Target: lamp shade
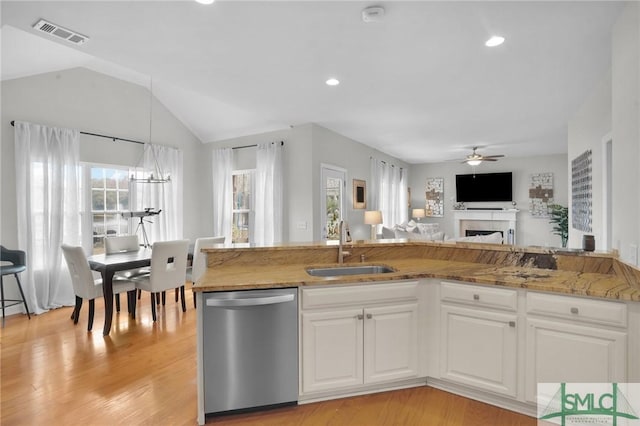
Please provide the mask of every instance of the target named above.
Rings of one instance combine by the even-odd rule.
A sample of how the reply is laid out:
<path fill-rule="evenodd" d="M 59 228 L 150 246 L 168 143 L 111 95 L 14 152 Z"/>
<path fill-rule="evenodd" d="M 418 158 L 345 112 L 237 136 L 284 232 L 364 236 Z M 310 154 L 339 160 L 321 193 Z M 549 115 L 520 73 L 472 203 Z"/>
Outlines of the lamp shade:
<path fill-rule="evenodd" d="M 382 224 L 382 212 L 380 211 L 365 211 L 364 216 L 364 223 L 366 224 L 375 225 Z"/>
<path fill-rule="evenodd" d="M 413 209 L 412 212 L 412 217 L 415 218 L 422 218 L 426 216 L 425 213 L 425 209 Z"/>

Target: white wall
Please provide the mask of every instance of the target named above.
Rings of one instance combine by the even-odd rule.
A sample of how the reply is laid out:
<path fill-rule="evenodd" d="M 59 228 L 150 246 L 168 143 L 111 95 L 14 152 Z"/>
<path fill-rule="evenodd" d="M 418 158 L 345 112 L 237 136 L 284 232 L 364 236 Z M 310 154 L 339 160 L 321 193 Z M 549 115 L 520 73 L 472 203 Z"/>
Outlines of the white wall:
<path fill-rule="evenodd" d="M 561 246 L 560 237 L 552 234 L 552 226 L 547 218 L 540 218 L 532 217 L 528 211 L 528 194 L 531 174 L 538 173 L 553 173 L 554 181 L 554 202 L 567 206 L 567 157 L 563 155 L 548 156 L 517 158 L 505 157 L 494 163 L 483 163 L 475 169 L 477 173 L 506 172 L 513 172 L 513 198 L 516 203 L 516 208 L 520 210 L 517 217 L 517 227 L 516 240 L 519 245 Z M 431 223 L 439 223 L 442 230 L 449 236 L 454 236 L 453 205 L 455 201 L 455 175 L 473 173 L 472 167 L 458 162 L 447 162 L 445 163 L 431 163 L 419 165 L 412 165 L 410 172 L 410 185 L 412 197 L 411 203 L 413 208 L 425 208 L 425 188 L 426 178 L 439 177 L 444 178 L 444 189 L 445 209 L 444 218 L 427 218 L 422 220 Z M 514 208 L 510 202 L 487 202 L 485 203 L 465 203 L 469 207 L 485 207 Z"/>
<path fill-rule="evenodd" d="M 592 151 L 592 232 L 583 232 L 575 229 L 571 226 L 572 220 L 572 209 L 569 209 L 569 236 L 568 247 L 575 248 L 582 248 L 582 237 L 585 233 L 594 235 L 597 250 L 602 249 L 604 242 L 603 231 L 604 227 L 603 218 L 603 140 L 605 136 L 611 133 L 612 126 L 611 121 L 611 74 L 609 71 L 600 83 L 588 97 L 575 115 L 568 123 L 568 147 L 567 170 L 571 170 L 571 161 L 589 149 Z M 569 194 L 571 194 L 571 175 L 569 174 L 567 184 Z M 571 195 L 569 195 L 569 205 L 571 202 Z"/>
<path fill-rule="evenodd" d="M 369 239 L 371 230 L 369 225 L 364 224 L 364 209 L 353 210 L 353 193 L 352 189 L 353 179 L 365 180 L 367 184 L 367 209 L 371 209 L 370 198 L 371 183 L 370 168 L 370 158 L 373 157 L 406 169 L 410 172 L 409 165 L 397 159 L 323 127 L 312 124 L 313 157 L 312 165 L 314 202 L 313 206 L 314 218 L 316 218 L 313 234 L 314 240 L 319 240 L 321 236 L 320 221 L 320 171 L 322 163 L 338 166 L 347 170 L 347 182 L 345 194 L 346 212 L 344 218 L 349 224 L 352 238 L 356 240 Z"/>
<path fill-rule="evenodd" d="M 0 232 L 3 246 L 17 247 L 17 221 L 15 184 L 14 143 L 14 129 L 9 123 L 13 120 L 27 121 L 57 127 L 75 128 L 79 130 L 116 136 L 146 142 L 149 138 L 149 92 L 146 88 L 82 68 L 77 68 L 2 82 L 1 149 L 1 184 L 2 198 Z M 202 211 L 199 207 L 199 200 L 205 197 L 201 192 L 201 181 L 210 179 L 210 168 L 204 169 L 205 163 L 202 159 L 202 146 L 198 139 L 189 131 L 156 100 L 153 104 L 153 115 L 152 142 L 182 149 L 184 154 L 184 237 L 193 239 L 201 234 L 200 228 Z M 131 166 L 139 161 L 143 146 L 82 135 L 80 161 Z"/>
<path fill-rule="evenodd" d="M 638 165 L 640 164 L 640 113 L 639 109 L 640 97 L 640 8 L 637 2 L 631 2 L 621 14 L 613 29 L 612 70 L 612 120 L 613 154 L 613 246 L 619 250 L 621 259 L 629 263 L 638 264 L 637 248 L 640 241 L 640 174 Z"/>
<path fill-rule="evenodd" d="M 276 141 L 284 141 L 283 161 L 284 165 L 284 200 L 283 234 L 284 241 L 312 241 L 313 205 L 311 167 L 311 125 L 303 125 L 288 129 L 226 140 L 214 143 L 205 144 L 207 155 L 204 155 L 210 163 L 212 158 L 211 153 L 214 149 L 222 147 L 238 147 Z M 246 148 L 234 151 L 234 161 L 236 169 L 255 168 L 255 148 Z M 204 219 L 209 229 L 213 230 L 212 201 L 213 196 L 209 195 L 208 202 L 212 204 Z M 306 229 L 298 228 L 297 224 L 302 222 L 308 224 Z M 212 194 L 211 182 L 207 193 Z"/>
<path fill-rule="evenodd" d="M 294 242 L 307 242 L 320 240 L 320 168 L 322 163 L 330 164 L 347 169 L 346 201 L 347 205 L 346 219 L 349 223 L 353 239 L 369 239 L 370 228 L 363 223 L 364 210 L 353 210 L 352 195 L 352 178 L 370 181 L 369 158 L 373 156 L 394 163 L 401 167 L 408 167 L 405 163 L 362 144 L 315 124 L 307 124 L 283 130 L 238 138 L 207 144 L 208 151 L 221 147 L 237 147 L 281 140 L 285 142 L 283 159 L 284 163 L 284 240 Z M 244 168 L 251 163 L 247 157 L 254 153 L 252 148 L 234 151 L 234 158 L 238 168 Z M 212 158 L 210 152 L 206 158 Z M 210 223 L 212 218 L 205 218 Z"/>

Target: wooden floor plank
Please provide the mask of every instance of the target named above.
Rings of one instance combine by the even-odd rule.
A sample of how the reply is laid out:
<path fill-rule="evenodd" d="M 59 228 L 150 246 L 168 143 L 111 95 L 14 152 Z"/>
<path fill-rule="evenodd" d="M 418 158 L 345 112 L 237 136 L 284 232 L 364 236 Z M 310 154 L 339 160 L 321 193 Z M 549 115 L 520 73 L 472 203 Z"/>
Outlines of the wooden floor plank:
<path fill-rule="evenodd" d="M 71 308 L 62 308 L 31 318 L 21 315 L 7 316 L 6 327 L 0 331 L 1 424 L 5 426 L 53 424 L 58 425 L 193 425 L 197 423 L 196 387 L 196 312 L 190 305 L 186 313 L 182 313 L 179 304 L 168 298 L 166 307 L 159 310 L 158 323 L 152 323 L 148 298 L 142 298 L 136 320 L 130 319 L 126 313 L 115 314 L 110 336 L 102 337 L 104 314 L 103 301 L 97 301 L 93 332 L 86 332 L 87 313 L 86 306 L 77 325 L 70 320 Z M 535 419 L 428 387 L 415 388 L 282 408 L 266 412 L 248 413 L 207 418 L 207 424 L 273 426 L 358 425 L 432 425 L 436 426 L 493 425 L 534 426 Z"/>

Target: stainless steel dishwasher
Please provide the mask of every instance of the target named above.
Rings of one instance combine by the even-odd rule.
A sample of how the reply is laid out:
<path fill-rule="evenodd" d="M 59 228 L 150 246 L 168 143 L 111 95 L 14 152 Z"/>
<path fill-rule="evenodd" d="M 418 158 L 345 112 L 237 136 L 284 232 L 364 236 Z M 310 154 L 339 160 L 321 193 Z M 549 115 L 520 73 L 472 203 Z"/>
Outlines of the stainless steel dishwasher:
<path fill-rule="evenodd" d="M 204 413 L 208 414 L 296 403 L 298 395 L 298 335 L 297 288 L 280 289 L 256 290 L 225 292 L 207 292 L 203 294 L 203 333 Z"/>

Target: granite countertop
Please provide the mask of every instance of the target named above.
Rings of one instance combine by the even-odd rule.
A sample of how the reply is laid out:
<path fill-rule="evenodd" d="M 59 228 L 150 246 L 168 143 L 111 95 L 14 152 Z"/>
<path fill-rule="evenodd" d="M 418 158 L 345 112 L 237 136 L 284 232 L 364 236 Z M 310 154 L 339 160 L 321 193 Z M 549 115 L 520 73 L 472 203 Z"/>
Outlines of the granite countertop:
<path fill-rule="evenodd" d="M 245 264 L 221 264 L 208 268 L 205 274 L 194 287 L 194 291 L 222 291 L 287 287 L 320 286 L 343 284 L 362 284 L 385 281 L 430 278 L 460 281 L 566 294 L 632 301 L 640 301 L 640 288 L 629 284 L 625 279 L 615 274 L 566 270 L 543 269 L 530 267 L 422 258 L 393 259 L 360 263 L 349 263 L 350 266 L 373 264 L 390 266 L 395 272 L 383 274 L 360 275 L 333 277 L 315 277 L 307 274 L 306 269 L 310 267 L 327 266 L 338 266 L 330 263 L 315 264 L 311 262 L 283 263 L 278 262 Z"/>

